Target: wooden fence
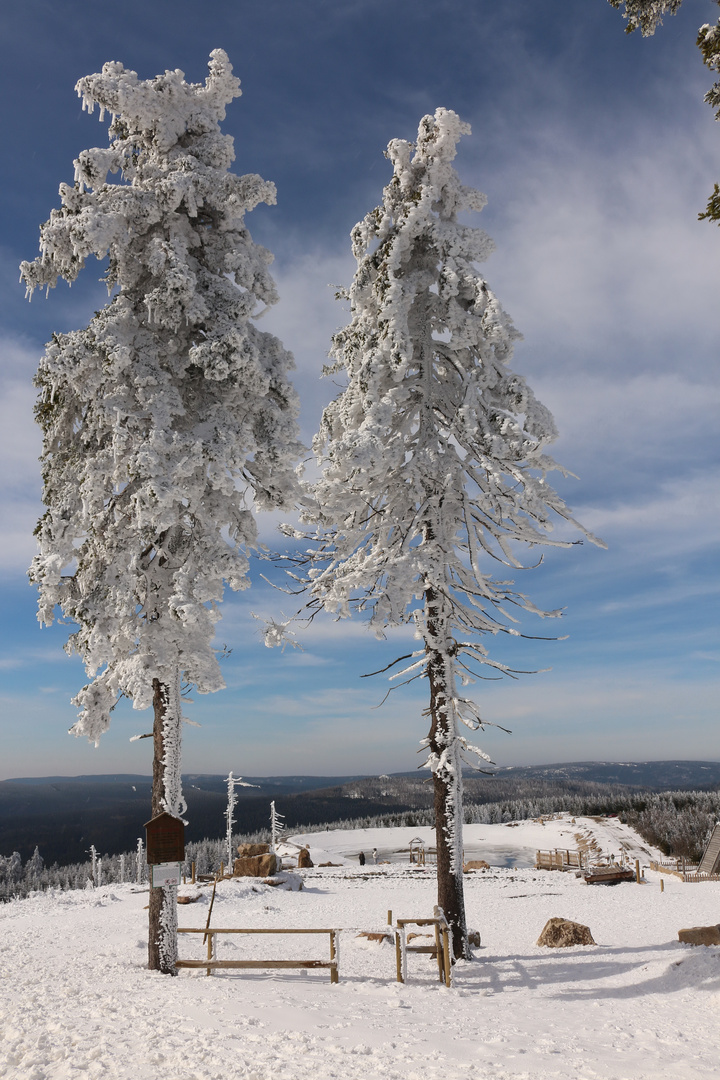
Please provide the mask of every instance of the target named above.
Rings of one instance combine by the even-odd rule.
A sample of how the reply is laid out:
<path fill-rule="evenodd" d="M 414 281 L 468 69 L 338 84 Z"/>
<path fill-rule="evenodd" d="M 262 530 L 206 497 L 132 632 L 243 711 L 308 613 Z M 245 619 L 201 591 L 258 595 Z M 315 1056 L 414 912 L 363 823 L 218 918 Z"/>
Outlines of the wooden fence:
<path fill-rule="evenodd" d="M 559 870 L 564 871 L 581 869 L 587 865 L 587 860 L 579 850 L 561 849 L 553 850 L 540 850 L 536 852 L 536 860 L 535 865 L 537 869 Z"/>
<path fill-rule="evenodd" d="M 701 873 L 698 869 L 698 864 L 689 863 L 682 859 L 676 860 L 659 862 L 650 860 L 649 869 L 659 873 L 674 876 L 687 883 L 696 883 L 706 881 L 720 881 L 720 873 Z"/>
<path fill-rule="evenodd" d="M 206 968 L 206 973 L 209 977 L 214 969 L 291 969 L 324 968 L 329 969 L 331 983 L 338 983 L 339 979 L 338 967 L 339 959 L 339 931 L 335 929 L 296 929 L 250 928 L 214 929 L 202 928 L 178 928 L 178 934 L 202 934 L 207 936 L 207 958 L 200 960 L 177 960 L 175 967 L 180 968 Z M 330 960 L 324 961 L 315 959 L 295 960 L 219 960 L 216 955 L 216 936 L 224 934 L 328 934 L 330 939 Z"/>

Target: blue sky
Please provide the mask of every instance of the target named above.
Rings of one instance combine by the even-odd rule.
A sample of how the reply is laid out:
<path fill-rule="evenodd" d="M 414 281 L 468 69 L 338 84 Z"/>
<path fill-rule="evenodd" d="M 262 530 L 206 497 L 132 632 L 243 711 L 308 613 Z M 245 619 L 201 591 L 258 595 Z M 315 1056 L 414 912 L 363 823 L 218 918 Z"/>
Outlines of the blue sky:
<path fill-rule="evenodd" d="M 480 222 L 498 246 L 484 269 L 489 283 L 524 335 L 514 363 L 554 413 L 561 433 L 553 455 L 580 477 L 559 486 L 581 521 L 608 542 L 608 552 L 585 546 L 549 554 L 544 568 L 522 575 L 522 586 L 539 606 L 566 607 L 562 642 L 498 642 L 494 657 L 516 667 L 553 669 L 515 682 L 481 683 L 476 695 L 487 718 L 512 729 L 510 737 L 489 727 L 482 743 L 500 765 L 593 759 L 720 758 L 718 728 L 717 539 L 719 530 L 717 316 L 720 232 L 696 217 L 720 173 L 720 132 L 702 98 L 711 81 L 694 45 L 697 26 L 718 16 L 711 0 L 691 0 L 650 39 L 624 35 L 621 15 L 602 0 L 287 0 L 125 1 L 121 6 L 25 1 L 0 13 L 2 159 L 0 163 L 0 498 L 0 777 L 150 771 L 150 741 L 129 743 L 130 736 L 150 729 L 151 717 L 121 705 L 99 749 L 66 735 L 76 713 L 69 700 L 85 680 L 81 664 L 61 651 L 68 627 L 38 628 L 25 571 L 34 551 L 32 530 L 40 510 L 39 437 L 32 422 L 32 375 L 50 332 L 82 326 L 105 299 L 94 265 L 73 285 L 25 302 L 16 265 L 37 252 L 38 234 L 80 149 L 106 143 L 106 126 L 81 111 L 74 83 L 114 59 L 145 77 L 179 66 L 192 81 L 204 80 L 210 50 L 224 47 L 242 81 L 243 97 L 230 106 L 224 129 L 236 138 L 236 172 L 256 172 L 278 184 L 278 206 L 257 208 L 247 219 L 254 238 L 273 250 L 281 300 L 266 322 L 295 354 L 306 443 L 335 387 L 319 377 L 332 332 L 347 320 L 329 285 L 350 281 L 349 230 L 379 199 L 390 170 L 382 152 L 390 138 L 413 138 L 420 117 L 440 106 L 454 109 L 473 126 L 456 159 L 461 178 L 490 197 Z M 293 610 L 293 600 L 269 593 L 255 572 L 251 591 L 227 596 L 216 639 L 233 650 L 223 665 L 228 689 L 188 704 L 187 715 L 202 727 L 185 727 L 184 770 L 254 774 L 388 772 L 414 768 L 426 724 L 422 683 L 394 693 L 382 708 L 383 678 L 360 679 L 411 645 L 407 635 L 376 643 L 359 623 L 317 622 L 306 636 L 302 653 L 265 650 L 251 614 Z M 260 525 L 267 544 L 279 544 L 272 520 Z M 528 634 L 548 633 L 548 624 L 525 621 Z"/>

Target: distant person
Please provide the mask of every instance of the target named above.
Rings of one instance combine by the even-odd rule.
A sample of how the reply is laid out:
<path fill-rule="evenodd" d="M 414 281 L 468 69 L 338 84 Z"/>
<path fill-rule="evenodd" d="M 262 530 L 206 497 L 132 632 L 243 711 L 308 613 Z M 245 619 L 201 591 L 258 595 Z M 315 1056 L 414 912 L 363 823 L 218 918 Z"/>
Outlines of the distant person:
<path fill-rule="evenodd" d="M 378 862 L 378 852 L 377 848 L 374 848 L 372 852 L 372 853 L 373 862 L 376 866 Z"/>
<path fill-rule="evenodd" d="M 364 866 L 366 861 L 365 857 L 364 852 L 361 851 L 358 857 L 360 866 Z"/>

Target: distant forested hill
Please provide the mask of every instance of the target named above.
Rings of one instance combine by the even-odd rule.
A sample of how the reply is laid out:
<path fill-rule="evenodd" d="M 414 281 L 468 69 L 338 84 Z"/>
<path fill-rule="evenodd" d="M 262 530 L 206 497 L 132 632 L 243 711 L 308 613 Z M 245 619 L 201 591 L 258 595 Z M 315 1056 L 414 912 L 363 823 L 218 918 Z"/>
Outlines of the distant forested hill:
<path fill-rule="evenodd" d="M 17 851 L 27 861 L 37 844 L 46 863 L 81 862 L 92 843 L 101 854 L 133 850 L 149 816 L 151 777 L 119 774 L 104 776 L 21 778 L 0 782 L 0 856 Z M 421 771 L 377 777 L 335 776 L 244 777 L 256 787 L 236 789 L 240 799 L 236 811 L 236 831 L 249 834 L 269 826 L 269 800 L 274 799 L 289 828 L 429 808 L 432 804 L 432 791 Z M 587 762 L 498 769 L 494 776 L 472 774 L 465 777 L 466 806 L 522 799 L 537 799 L 572 793 L 605 797 L 619 791 L 715 790 L 720 787 L 720 763 L 705 761 L 664 761 L 627 763 Z M 189 774 L 183 777 L 188 807 L 187 841 L 222 836 L 225 830 L 226 784 L 223 776 Z"/>

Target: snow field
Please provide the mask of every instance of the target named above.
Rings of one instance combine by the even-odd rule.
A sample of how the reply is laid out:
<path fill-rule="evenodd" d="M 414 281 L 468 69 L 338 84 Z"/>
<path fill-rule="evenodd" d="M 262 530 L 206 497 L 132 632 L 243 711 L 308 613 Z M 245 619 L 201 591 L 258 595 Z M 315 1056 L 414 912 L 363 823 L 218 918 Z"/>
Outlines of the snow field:
<path fill-rule="evenodd" d="M 668 876 L 661 894 L 658 875 L 646 872 L 647 883 L 592 888 L 571 874 L 499 867 L 464 878 L 469 925 L 482 931 L 483 944 L 474 962 L 457 964 L 452 991 L 437 983 L 434 960 L 410 955 L 408 984 L 395 983 L 394 947 L 354 937 L 359 930 L 382 931 L 389 907 L 395 918 L 430 915 L 435 898 L 433 868 L 411 871 L 396 864 L 361 869 L 356 865 L 304 871 L 305 889 L 295 893 L 240 879 L 218 885 L 212 926 L 341 927 L 340 985 L 331 986 L 328 971 L 230 972 L 207 978 L 203 972 L 183 971 L 176 980 L 146 970 L 147 893 L 129 885 L 34 897 L 0 906 L 0 1076 L 9 1080 L 64 1080 L 77 1077 L 143 1080 L 163 1076 L 179 1080 L 376 1080 L 454 1080 L 463 1076 L 491 1080 L 703 1080 L 717 1075 L 720 948 L 695 948 L 677 943 L 679 927 L 715 923 L 720 917 L 720 883 L 689 885 Z M 328 957 L 328 938 L 262 936 L 221 940 L 220 957 Z M 559 950 L 540 949 L 534 944 L 546 920 L 555 914 L 589 924 L 598 946 Z M 381 853 L 405 842 L 405 829 L 313 834 L 312 856 L 366 846 L 374 836 Z M 533 847 L 538 829 L 547 837 L 574 827 L 561 822 L 478 827 L 501 848 L 510 834 L 519 853 Z M 204 927 L 211 890 L 186 886 L 180 891 L 201 899 L 179 910 L 180 925 Z M 597 841 L 643 844 L 618 822 L 579 821 L 578 827 L 593 830 Z M 201 957 L 204 952 L 200 935 L 181 936 L 181 957 Z"/>

